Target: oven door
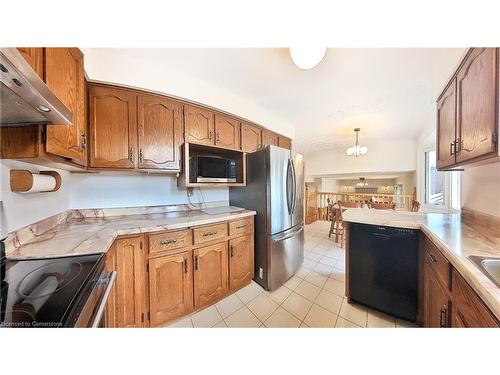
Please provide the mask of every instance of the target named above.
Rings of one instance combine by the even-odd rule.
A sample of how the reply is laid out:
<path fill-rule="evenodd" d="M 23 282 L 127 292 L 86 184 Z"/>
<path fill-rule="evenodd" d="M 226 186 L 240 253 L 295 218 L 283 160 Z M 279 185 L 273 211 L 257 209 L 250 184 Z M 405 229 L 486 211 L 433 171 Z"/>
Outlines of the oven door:
<path fill-rule="evenodd" d="M 116 271 L 109 273 L 103 273 L 97 282 L 88 299 L 85 304 L 75 325 L 78 328 L 102 328 L 106 327 L 105 313 L 107 301 L 110 293 L 113 287 L 116 276 Z"/>

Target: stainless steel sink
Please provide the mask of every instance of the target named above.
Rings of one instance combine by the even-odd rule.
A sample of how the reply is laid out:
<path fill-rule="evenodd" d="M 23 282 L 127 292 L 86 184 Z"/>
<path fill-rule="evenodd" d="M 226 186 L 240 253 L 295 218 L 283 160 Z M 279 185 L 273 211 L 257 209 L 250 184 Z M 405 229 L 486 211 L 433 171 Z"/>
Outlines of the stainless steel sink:
<path fill-rule="evenodd" d="M 499 287 L 500 287 L 500 258 L 494 258 L 475 256 L 469 256 L 469 258 L 485 275 Z"/>

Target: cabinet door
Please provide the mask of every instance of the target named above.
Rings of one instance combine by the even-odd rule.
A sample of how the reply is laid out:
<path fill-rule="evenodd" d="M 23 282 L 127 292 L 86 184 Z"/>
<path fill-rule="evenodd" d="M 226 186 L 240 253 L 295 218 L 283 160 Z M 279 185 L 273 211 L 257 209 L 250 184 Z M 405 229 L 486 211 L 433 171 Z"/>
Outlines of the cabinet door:
<path fill-rule="evenodd" d="M 278 140 L 278 135 L 275 134 L 271 132 L 264 130 L 262 130 L 262 142 L 263 146 L 271 145 L 278 146 L 279 138 Z"/>
<path fill-rule="evenodd" d="M 108 297 L 106 308 L 106 327 L 111 328 L 117 327 L 116 315 L 117 311 L 116 306 L 116 281 Z M 106 269 L 108 273 L 116 271 L 117 267 L 116 258 L 116 244 L 113 245 L 106 254 Z"/>
<path fill-rule="evenodd" d="M 498 103 L 497 82 L 498 78 L 497 61 L 498 50 L 494 48 L 473 48 L 465 60 L 457 75 L 457 128 L 459 143 L 457 158 L 457 162 L 461 162 L 490 155 L 496 152 L 496 141 L 497 119 L 496 115 Z"/>
<path fill-rule="evenodd" d="M 447 87 L 438 100 L 437 105 L 437 165 L 438 169 L 446 168 L 455 164 L 456 128 L 456 78 Z"/>
<path fill-rule="evenodd" d="M 117 327 L 143 327 L 147 325 L 146 314 L 146 283 L 147 279 L 146 266 L 146 260 L 142 235 L 136 237 L 120 239 L 115 241 L 116 249 L 116 269 L 117 273 L 115 289 L 116 295 L 116 309 L 115 318 Z"/>
<path fill-rule="evenodd" d="M 86 138 L 85 97 L 85 88 L 83 64 L 83 55 L 79 49 L 75 48 L 45 48 L 45 81 L 47 85 L 61 101 L 72 112 L 72 125 L 47 125 L 46 152 L 72 159 L 76 163 L 82 165 L 87 165 Z"/>
<path fill-rule="evenodd" d="M 241 150 L 245 152 L 253 152 L 257 150 L 261 147 L 262 143 L 261 133 L 261 129 L 255 126 L 249 125 L 250 124 L 241 123 Z"/>
<path fill-rule="evenodd" d="M 136 110 L 136 94 L 125 90 L 107 87 L 94 86 L 90 86 L 89 91 L 90 135 L 90 166 L 101 168 L 134 168 L 136 160 L 136 143 L 137 139 L 136 132 L 137 127 Z"/>
<path fill-rule="evenodd" d="M 177 317 L 187 314 L 192 310 L 193 304 L 192 255 L 191 251 L 188 251 L 176 254 L 153 259 L 149 261 L 150 299 L 151 326 L 155 326 L 163 324 Z"/>
<path fill-rule="evenodd" d="M 37 75 L 43 79 L 44 72 L 43 71 L 43 48 L 19 47 L 16 48 L 21 54 L 24 58 L 31 66 L 37 74 Z"/>
<path fill-rule="evenodd" d="M 226 148 L 233 149 L 240 149 L 240 125 L 238 121 L 233 118 L 224 115 L 216 114 L 215 117 L 215 145 Z"/>
<path fill-rule="evenodd" d="M 254 243 L 253 234 L 251 234 L 246 236 L 237 238 L 230 241 L 229 268 L 229 281 L 231 290 L 237 290 L 249 283 L 254 278 Z"/>
<path fill-rule="evenodd" d="M 424 283 L 425 281 L 424 292 L 424 298 L 425 310 L 424 317 L 425 327 L 432 328 L 440 328 L 449 327 L 449 313 L 450 301 L 446 291 L 434 277 L 431 273 L 430 268 L 426 264 L 425 269 Z"/>
<path fill-rule="evenodd" d="M 180 147 L 183 141 L 182 126 L 182 104 L 175 101 L 152 95 L 138 95 L 138 128 L 139 168 L 149 169 L 150 168 L 155 169 L 180 170 Z"/>
<path fill-rule="evenodd" d="M 228 264 L 227 241 L 194 250 L 194 304 L 196 309 L 209 304 L 217 300 L 226 294 L 228 290 Z"/>
<path fill-rule="evenodd" d="M 284 148 L 291 150 L 291 140 L 288 138 L 281 136 L 279 136 L 278 139 L 278 146 Z"/>
<path fill-rule="evenodd" d="M 191 142 L 200 144 L 213 145 L 215 141 L 214 138 L 214 114 L 210 111 L 201 108 L 188 105 L 184 105 L 185 138 L 186 142 Z"/>

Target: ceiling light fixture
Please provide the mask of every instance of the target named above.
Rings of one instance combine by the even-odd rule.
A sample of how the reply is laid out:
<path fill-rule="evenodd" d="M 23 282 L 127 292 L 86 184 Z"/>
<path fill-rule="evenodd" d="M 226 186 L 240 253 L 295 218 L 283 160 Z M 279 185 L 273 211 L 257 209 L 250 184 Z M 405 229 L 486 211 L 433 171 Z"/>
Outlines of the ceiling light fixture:
<path fill-rule="evenodd" d="M 365 182 L 365 177 L 360 177 L 359 180 L 359 182 L 355 185 L 359 187 L 365 187 L 369 185 L 367 184 L 369 183 Z"/>
<path fill-rule="evenodd" d="M 291 58 L 295 65 L 302 69 L 307 70 L 313 68 L 321 62 L 324 57 L 326 53 L 327 49 L 326 47 L 298 47 L 300 48 L 293 47 L 289 48 Z"/>
<path fill-rule="evenodd" d="M 368 148 L 365 146 L 359 146 L 358 141 L 358 134 L 360 130 L 360 128 L 356 128 L 354 129 L 355 133 L 355 144 L 353 147 L 349 147 L 346 151 L 347 156 L 353 156 L 357 157 L 361 155 L 365 155 L 368 151 Z"/>

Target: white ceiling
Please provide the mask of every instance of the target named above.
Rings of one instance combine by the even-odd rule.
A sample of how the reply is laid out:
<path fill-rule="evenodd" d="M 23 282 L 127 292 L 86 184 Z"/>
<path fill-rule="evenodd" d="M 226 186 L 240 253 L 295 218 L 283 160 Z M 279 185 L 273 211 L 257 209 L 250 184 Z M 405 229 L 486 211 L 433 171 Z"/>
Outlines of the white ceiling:
<path fill-rule="evenodd" d="M 344 147 L 353 143 L 353 127 L 361 127 L 360 143 L 370 146 L 370 142 L 378 140 L 416 139 L 425 123 L 434 112 L 436 92 L 444 83 L 463 50 L 459 49 L 328 49 L 324 60 L 314 69 L 307 71 L 297 68 L 292 62 L 287 48 L 253 48 L 249 49 L 139 49 L 126 51 L 141 57 L 158 61 L 166 67 L 192 76 L 236 95 L 255 104 L 295 127 L 294 146 L 302 152 L 339 147 Z"/>

